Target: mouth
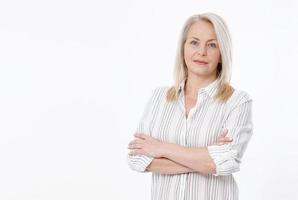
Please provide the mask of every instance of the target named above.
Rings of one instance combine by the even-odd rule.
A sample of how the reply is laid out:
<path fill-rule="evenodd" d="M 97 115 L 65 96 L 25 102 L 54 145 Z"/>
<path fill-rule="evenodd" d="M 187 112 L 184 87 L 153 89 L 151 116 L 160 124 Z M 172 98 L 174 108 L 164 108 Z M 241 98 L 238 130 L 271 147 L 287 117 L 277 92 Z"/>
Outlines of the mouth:
<path fill-rule="evenodd" d="M 201 60 L 195 60 L 194 61 L 196 64 L 205 65 L 209 63 Z"/>

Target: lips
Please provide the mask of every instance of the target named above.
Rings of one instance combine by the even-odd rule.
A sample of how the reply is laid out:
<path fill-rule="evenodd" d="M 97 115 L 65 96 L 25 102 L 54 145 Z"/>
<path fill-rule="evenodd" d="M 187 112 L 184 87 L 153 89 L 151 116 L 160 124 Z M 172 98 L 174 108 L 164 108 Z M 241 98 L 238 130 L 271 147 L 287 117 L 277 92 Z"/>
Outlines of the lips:
<path fill-rule="evenodd" d="M 199 64 L 203 64 L 204 65 L 209 63 L 201 60 L 194 60 L 195 63 Z"/>

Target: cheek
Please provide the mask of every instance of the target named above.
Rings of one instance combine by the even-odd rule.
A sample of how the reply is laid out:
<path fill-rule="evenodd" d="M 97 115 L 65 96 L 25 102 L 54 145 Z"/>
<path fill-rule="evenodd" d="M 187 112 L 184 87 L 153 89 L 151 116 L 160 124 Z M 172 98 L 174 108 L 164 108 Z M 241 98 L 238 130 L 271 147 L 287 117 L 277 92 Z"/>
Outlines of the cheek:
<path fill-rule="evenodd" d="M 184 51 L 184 58 L 187 60 L 191 59 L 191 58 L 193 54 L 192 50 L 185 48 Z"/>
<path fill-rule="evenodd" d="M 220 53 L 218 52 L 214 52 L 211 56 L 212 61 L 214 62 L 218 62 L 220 59 Z"/>

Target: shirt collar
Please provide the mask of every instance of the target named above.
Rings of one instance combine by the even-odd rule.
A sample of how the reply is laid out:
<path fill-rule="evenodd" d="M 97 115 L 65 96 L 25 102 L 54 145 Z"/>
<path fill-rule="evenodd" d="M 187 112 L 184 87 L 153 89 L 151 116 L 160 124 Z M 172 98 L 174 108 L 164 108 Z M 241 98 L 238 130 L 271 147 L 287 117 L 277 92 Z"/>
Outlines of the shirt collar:
<path fill-rule="evenodd" d="M 214 80 L 212 83 L 211 83 L 205 87 L 204 88 L 200 88 L 198 92 L 198 96 L 200 93 L 204 93 L 206 94 L 210 97 L 213 98 L 216 94 L 217 89 L 219 84 L 219 79 Z M 180 82 L 179 87 L 179 93 L 184 90 L 185 84 L 187 78 L 185 78 Z"/>

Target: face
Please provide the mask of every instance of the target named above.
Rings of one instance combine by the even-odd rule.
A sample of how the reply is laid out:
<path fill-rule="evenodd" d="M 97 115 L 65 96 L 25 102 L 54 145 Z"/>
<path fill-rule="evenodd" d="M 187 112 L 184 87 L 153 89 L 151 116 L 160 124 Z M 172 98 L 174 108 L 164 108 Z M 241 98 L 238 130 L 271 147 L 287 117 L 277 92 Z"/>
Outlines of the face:
<path fill-rule="evenodd" d="M 221 58 L 219 47 L 214 29 L 211 23 L 201 20 L 199 20 L 192 25 L 189 30 L 187 34 L 186 41 L 184 45 L 184 59 L 187 66 L 188 76 L 194 76 L 211 79 L 209 78 L 215 79 L 216 77 L 217 66 L 220 61 L 220 56 Z"/>

